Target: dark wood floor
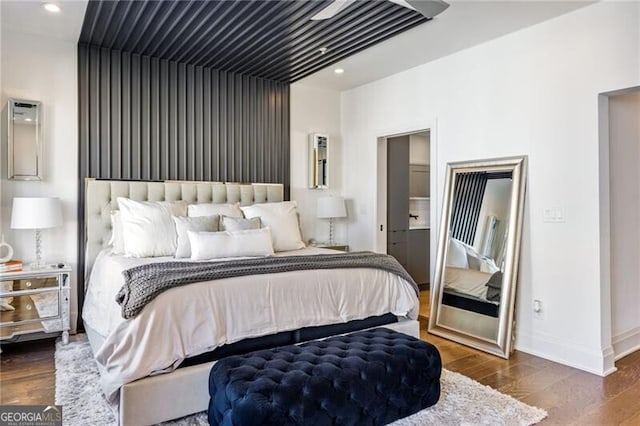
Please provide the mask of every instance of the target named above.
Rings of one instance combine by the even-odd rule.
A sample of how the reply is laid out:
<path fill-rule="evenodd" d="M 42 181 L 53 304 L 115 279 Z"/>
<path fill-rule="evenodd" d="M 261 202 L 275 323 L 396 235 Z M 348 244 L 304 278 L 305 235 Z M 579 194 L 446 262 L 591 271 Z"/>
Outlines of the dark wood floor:
<path fill-rule="evenodd" d="M 421 338 L 435 344 L 440 351 L 445 368 L 465 375 L 525 402 L 548 410 L 549 416 L 542 424 L 575 425 L 640 425 L 640 351 L 626 357 L 617 362 L 618 372 L 604 378 L 517 351 L 507 361 L 426 333 L 426 321 L 421 317 Z M 51 404 L 54 400 L 54 342 L 50 340 L 3 346 L 0 365 L 0 404 Z"/>

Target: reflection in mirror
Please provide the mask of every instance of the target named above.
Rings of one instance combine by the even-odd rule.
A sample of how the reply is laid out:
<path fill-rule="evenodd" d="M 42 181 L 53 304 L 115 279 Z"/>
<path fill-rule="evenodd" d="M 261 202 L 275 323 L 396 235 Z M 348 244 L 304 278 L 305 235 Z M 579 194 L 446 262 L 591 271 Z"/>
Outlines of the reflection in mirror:
<path fill-rule="evenodd" d="M 310 134 L 309 161 L 309 184 L 310 188 L 328 188 L 329 183 L 329 139 L 327 135 L 321 134 Z"/>
<path fill-rule="evenodd" d="M 432 291 L 432 308 L 428 331 L 507 358 L 511 350 L 512 324 L 523 203 L 526 161 L 524 157 L 513 158 L 449 164 L 441 228 L 446 231 L 441 234 L 437 263 L 435 285 Z"/>
<path fill-rule="evenodd" d="M 42 129 L 41 106 L 40 102 L 14 99 L 9 99 L 8 106 L 8 178 L 14 180 L 40 180 L 42 176 L 41 166 L 42 138 Z"/>

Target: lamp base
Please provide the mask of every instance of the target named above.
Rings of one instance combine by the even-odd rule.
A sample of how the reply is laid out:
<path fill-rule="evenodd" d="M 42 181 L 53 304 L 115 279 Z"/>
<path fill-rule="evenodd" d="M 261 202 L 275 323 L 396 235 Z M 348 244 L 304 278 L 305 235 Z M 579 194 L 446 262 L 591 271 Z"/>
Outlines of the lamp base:
<path fill-rule="evenodd" d="M 40 229 L 35 229 L 35 254 L 36 258 L 34 262 L 29 265 L 31 269 L 41 269 L 45 268 L 45 264 L 42 260 L 42 235 Z"/>
<path fill-rule="evenodd" d="M 334 243 L 333 235 L 334 231 L 333 218 L 329 218 L 329 241 L 328 245 L 333 247 Z"/>
<path fill-rule="evenodd" d="M 47 264 L 41 261 L 36 261 L 29 264 L 29 268 L 32 270 L 38 270 L 45 269 L 47 266 Z"/>

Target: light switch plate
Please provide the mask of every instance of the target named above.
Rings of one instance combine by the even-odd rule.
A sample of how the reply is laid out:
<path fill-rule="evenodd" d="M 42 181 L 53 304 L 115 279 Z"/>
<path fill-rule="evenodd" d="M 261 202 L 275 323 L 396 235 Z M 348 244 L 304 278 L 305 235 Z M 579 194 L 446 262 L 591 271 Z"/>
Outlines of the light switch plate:
<path fill-rule="evenodd" d="M 545 208 L 543 212 L 543 221 L 547 223 L 565 223 L 565 216 L 563 208 Z"/>

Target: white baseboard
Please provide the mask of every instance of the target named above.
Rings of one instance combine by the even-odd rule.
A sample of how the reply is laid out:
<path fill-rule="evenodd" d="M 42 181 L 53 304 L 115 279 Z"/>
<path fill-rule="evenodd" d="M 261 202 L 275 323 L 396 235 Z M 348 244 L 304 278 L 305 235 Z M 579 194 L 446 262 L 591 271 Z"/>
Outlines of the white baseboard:
<path fill-rule="evenodd" d="M 613 337 L 612 339 L 613 343 L 613 350 L 615 357 L 616 361 L 633 352 L 640 350 L 640 327 L 636 327 L 632 329 Z"/>
<path fill-rule="evenodd" d="M 588 348 L 576 346 L 569 346 L 566 341 L 559 340 L 552 336 L 541 333 L 530 333 L 519 329 L 516 335 L 515 349 L 524 352 L 555 362 L 585 371 L 600 376 L 605 376 L 611 374 L 617 370 L 614 364 L 614 351 L 612 347 L 606 348 L 603 350 L 592 350 Z"/>

